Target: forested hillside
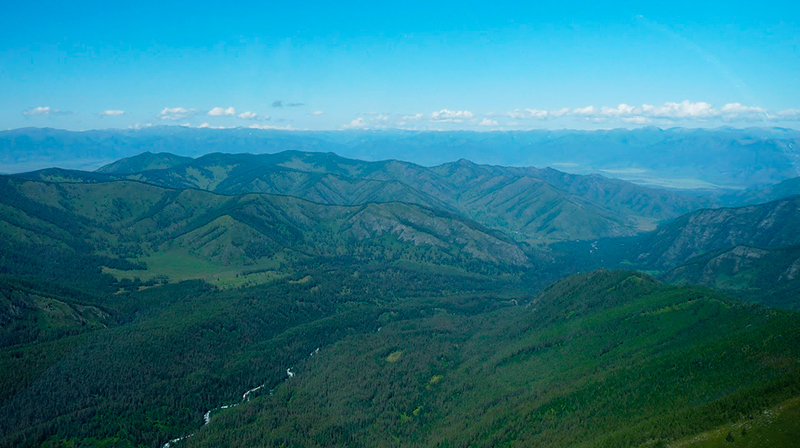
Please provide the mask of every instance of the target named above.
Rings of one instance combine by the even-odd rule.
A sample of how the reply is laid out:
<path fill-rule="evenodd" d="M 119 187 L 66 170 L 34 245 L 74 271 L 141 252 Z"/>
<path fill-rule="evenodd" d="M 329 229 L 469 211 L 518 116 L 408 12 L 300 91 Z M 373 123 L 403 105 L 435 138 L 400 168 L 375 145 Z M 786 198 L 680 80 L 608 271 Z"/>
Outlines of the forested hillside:
<path fill-rule="evenodd" d="M 471 317 L 443 309 L 432 314 L 386 324 L 376 333 L 344 338 L 297 365 L 295 375 L 266 396 L 220 414 L 185 444 L 189 446 L 250 445 L 357 446 L 497 446 L 517 444 L 528 446 L 656 446 L 745 415 L 751 415 L 800 392 L 799 315 L 741 303 L 706 289 L 665 287 L 647 277 L 629 272 L 595 272 L 558 282 L 526 304 Z"/>
<path fill-rule="evenodd" d="M 401 201 L 459 213 L 463 216 L 533 243 L 630 235 L 653 228 L 657 222 L 700 208 L 706 202 L 688 195 L 638 186 L 630 183 L 598 176 L 582 176 L 563 173 L 552 169 L 520 168 L 479 165 L 464 160 L 429 168 L 401 161 L 363 162 L 329 154 L 286 151 L 276 154 L 252 155 L 212 154 L 159 169 L 153 168 L 152 160 L 172 157 L 168 154 L 144 154 L 103 167 L 99 172 L 175 188 L 198 188 L 226 194 L 238 194 L 255 192 L 291 195 L 322 203 L 349 205 L 376 202 Z M 139 172 L 130 172 L 138 166 Z"/>
<path fill-rule="evenodd" d="M 103 259 L 98 264 L 117 277 L 151 279 L 166 272 L 174 279 L 205 278 L 216 283 L 223 280 L 238 283 L 263 280 L 263 273 L 270 272 L 278 276 L 279 267 L 320 257 L 351 257 L 366 262 L 413 262 L 476 268 L 522 266 L 531 263 L 525 251 L 509 238 L 451 214 L 404 203 L 367 204 L 358 206 L 338 206 L 324 205 L 290 197 L 260 194 L 225 196 L 198 190 L 174 190 L 132 181 L 93 183 L 57 183 L 16 180 L 8 177 L 0 179 L 3 232 L 10 254 L 25 259 L 34 251 L 47 250 Z M 26 264 L 42 262 L 31 260 L 27 262 L 14 262 L 6 268 L 13 272 L 24 272 Z"/>

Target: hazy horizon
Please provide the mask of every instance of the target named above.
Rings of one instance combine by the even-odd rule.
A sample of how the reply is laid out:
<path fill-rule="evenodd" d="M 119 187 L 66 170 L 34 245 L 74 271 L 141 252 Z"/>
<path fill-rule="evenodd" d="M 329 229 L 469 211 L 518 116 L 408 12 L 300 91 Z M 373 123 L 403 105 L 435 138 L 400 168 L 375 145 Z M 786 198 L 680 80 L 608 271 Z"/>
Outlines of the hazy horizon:
<path fill-rule="evenodd" d="M 714 128 L 658 128 L 653 126 L 635 129 L 587 130 L 476 131 L 470 130 L 434 131 L 414 131 L 401 129 L 300 131 L 235 129 L 201 129 L 178 126 L 154 126 L 137 130 L 115 130 L 67 131 L 50 128 L 25 128 L 14 131 L 0 131 L 0 173 L 19 173 L 54 167 L 69 169 L 93 170 L 110 163 L 144 153 L 167 153 L 198 158 L 208 154 L 275 154 L 290 150 L 312 153 L 333 153 L 340 157 L 371 162 L 397 160 L 430 167 L 465 159 L 477 164 L 513 167 L 549 167 L 571 174 L 598 174 L 649 186 L 676 189 L 722 189 L 737 190 L 778 183 L 800 175 L 800 155 L 797 150 L 800 133 L 791 129 L 754 127 L 739 129 L 728 127 Z"/>

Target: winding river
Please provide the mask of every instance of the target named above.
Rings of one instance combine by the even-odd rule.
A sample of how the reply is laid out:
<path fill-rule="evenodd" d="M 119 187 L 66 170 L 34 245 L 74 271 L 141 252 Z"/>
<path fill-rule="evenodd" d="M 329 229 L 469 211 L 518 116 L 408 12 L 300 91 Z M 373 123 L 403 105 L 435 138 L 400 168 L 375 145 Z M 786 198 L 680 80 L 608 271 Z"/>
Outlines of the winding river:
<path fill-rule="evenodd" d="M 235 407 L 243 403 L 250 401 L 251 394 L 265 387 L 266 383 L 257 386 L 244 392 L 240 401 L 235 403 L 223 405 L 209 410 L 203 416 L 204 425 L 210 424 L 212 412 Z M 192 437 L 195 434 L 193 433 L 170 440 L 163 445 L 163 448 L 170 448 L 182 441 Z M 292 370 L 293 366 L 286 369 L 286 377 L 284 383 L 296 375 Z M 318 354 L 320 349 L 318 348 L 309 354 L 310 357 Z M 271 396 L 274 389 L 269 391 Z"/>

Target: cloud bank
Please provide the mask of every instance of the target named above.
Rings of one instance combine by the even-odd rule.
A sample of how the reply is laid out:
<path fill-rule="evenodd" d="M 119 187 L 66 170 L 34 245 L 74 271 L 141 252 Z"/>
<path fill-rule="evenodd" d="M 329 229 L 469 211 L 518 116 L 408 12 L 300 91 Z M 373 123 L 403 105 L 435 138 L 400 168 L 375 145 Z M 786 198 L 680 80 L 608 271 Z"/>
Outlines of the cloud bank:
<path fill-rule="evenodd" d="M 507 112 L 492 112 L 480 115 L 468 110 L 461 110 L 444 108 L 427 114 L 418 113 L 410 114 L 380 114 L 375 112 L 365 113 L 342 126 L 343 129 L 373 129 L 396 128 L 417 130 L 446 128 L 460 124 L 459 128 L 482 127 L 491 127 L 501 129 L 509 129 L 523 127 L 535 127 L 532 122 L 539 121 L 569 119 L 573 123 L 587 122 L 593 124 L 616 125 L 679 125 L 685 123 L 712 125 L 716 123 L 726 123 L 800 121 L 800 109 L 789 109 L 773 112 L 761 107 L 734 102 L 717 107 L 708 102 L 684 100 L 680 102 L 666 102 L 658 105 L 642 104 L 637 106 L 621 103 L 615 106 L 603 106 L 589 105 L 581 107 L 552 109 L 530 108 L 515 109 Z"/>
<path fill-rule="evenodd" d="M 556 110 L 528 109 L 518 109 L 504 113 L 489 115 L 494 116 L 503 116 L 518 120 L 546 120 L 564 117 L 573 117 L 589 119 L 595 121 L 618 119 L 628 123 L 647 123 L 658 120 L 681 121 L 685 120 L 706 121 L 716 119 L 726 121 L 772 121 L 795 120 L 800 118 L 800 110 L 790 109 L 777 112 L 770 112 L 760 107 L 744 105 L 738 102 L 726 104 L 718 108 L 707 102 L 694 102 L 685 100 L 681 102 L 666 102 L 660 105 L 643 104 L 639 106 L 634 106 L 622 103 L 614 107 L 603 106 L 599 107 L 592 105 L 572 109 L 564 108 Z"/>

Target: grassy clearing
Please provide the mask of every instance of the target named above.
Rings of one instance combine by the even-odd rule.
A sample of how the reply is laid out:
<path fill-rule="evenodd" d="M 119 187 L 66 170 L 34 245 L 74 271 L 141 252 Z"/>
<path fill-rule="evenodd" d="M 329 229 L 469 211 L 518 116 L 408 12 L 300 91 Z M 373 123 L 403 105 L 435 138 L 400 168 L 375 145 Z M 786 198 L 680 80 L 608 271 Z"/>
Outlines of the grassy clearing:
<path fill-rule="evenodd" d="M 193 255 L 182 249 L 157 252 L 136 260 L 147 264 L 147 270 L 121 270 L 104 267 L 104 272 L 112 275 L 119 280 L 137 278 L 145 282 L 165 277 L 172 283 L 188 280 L 202 280 L 222 288 L 229 288 L 269 283 L 277 279 L 285 277 L 286 273 L 279 273 L 280 260 L 274 259 L 264 260 L 257 264 L 246 266 L 236 265 L 222 266 Z"/>

